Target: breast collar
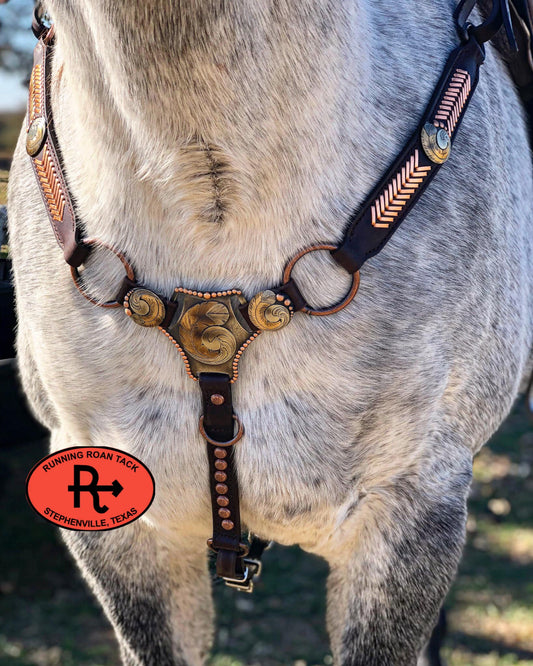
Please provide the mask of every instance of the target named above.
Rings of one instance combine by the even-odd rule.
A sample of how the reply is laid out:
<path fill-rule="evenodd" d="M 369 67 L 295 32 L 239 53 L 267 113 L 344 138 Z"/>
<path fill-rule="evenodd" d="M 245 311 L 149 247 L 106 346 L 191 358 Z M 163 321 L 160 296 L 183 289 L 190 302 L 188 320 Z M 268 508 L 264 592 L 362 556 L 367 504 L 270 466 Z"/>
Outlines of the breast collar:
<path fill-rule="evenodd" d="M 511 46 L 514 41 L 507 0 L 496 0 L 490 17 L 480 26 L 472 26 L 467 20 L 477 0 L 462 0 L 456 9 L 455 20 L 461 43 L 450 55 L 417 130 L 361 207 L 349 220 L 343 239 L 338 246 L 326 243 L 305 248 L 287 263 L 280 283 L 256 294 L 247 302 L 240 290 L 232 288 L 216 292 L 180 287 L 168 298 L 136 282 L 133 268 L 122 252 L 97 239 L 83 237 L 63 171 L 61 155 L 55 134 L 50 104 L 49 73 L 55 27 L 48 28 L 34 15 L 34 31 L 39 40 L 35 48 L 28 107 L 26 145 L 53 231 L 69 265 L 75 285 L 85 298 L 102 308 L 122 308 L 137 325 L 158 328 L 176 348 L 184 362 L 188 375 L 200 384 L 203 408 L 199 429 L 207 444 L 213 527 L 213 535 L 207 544 L 216 554 L 216 572 L 230 585 L 246 591 L 252 591 L 254 577 L 260 570 L 260 555 L 268 543 L 254 537 L 250 546 L 242 541 L 239 507 L 239 495 L 234 448 L 243 436 L 244 426 L 233 410 L 230 386 L 237 380 L 239 359 L 250 343 L 264 331 L 274 331 L 288 325 L 296 311 L 315 316 L 332 315 L 346 307 L 357 293 L 360 267 L 385 246 L 449 156 L 456 135 L 478 81 L 480 67 L 485 57 L 484 44 L 504 24 Z M 352 276 L 351 288 L 342 301 L 324 309 L 311 309 L 292 276 L 293 268 L 301 257 L 314 251 L 329 251 L 334 260 Z M 124 266 L 126 275 L 113 302 L 100 303 L 89 294 L 78 270 L 95 246 L 103 246 L 115 254 Z"/>

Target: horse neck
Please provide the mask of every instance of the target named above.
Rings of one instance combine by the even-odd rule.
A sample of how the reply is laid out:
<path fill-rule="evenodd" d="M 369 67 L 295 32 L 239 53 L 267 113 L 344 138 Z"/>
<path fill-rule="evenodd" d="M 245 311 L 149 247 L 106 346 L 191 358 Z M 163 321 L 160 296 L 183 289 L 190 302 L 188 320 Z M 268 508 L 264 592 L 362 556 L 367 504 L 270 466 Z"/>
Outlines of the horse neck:
<path fill-rule="evenodd" d="M 286 247 L 302 246 L 314 240 L 339 238 L 349 208 L 359 202 L 405 139 L 420 97 L 420 111 L 441 66 L 437 65 L 429 82 L 420 81 L 420 61 L 412 45 L 427 38 L 439 4 L 449 5 L 448 0 L 435 0 L 430 10 L 417 8 L 416 23 L 410 24 L 407 0 L 391 1 L 388 14 L 364 0 L 326 3 L 322 0 L 226 3 L 213 0 L 178 2 L 169 15 L 167 2 L 51 2 L 51 10 L 57 26 L 56 90 L 57 124 L 69 176 L 89 231 L 122 243 L 142 244 L 155 229 L 174 248 L 199 248 L 190 265 L 197 264 L 216 243 L 237 246 L 241 265 L 255 266 L 257 249 L 246 251 L 251 236 L 265 231 L 281 241 L 274 250 L 263 251 L 264 269 L 277 271 Z M 443 37 L 441 24 L 428 51 L 443 62 L 453 34 L 450 17 Z M 215 273 L 222 266 L 211 251 Z"/>

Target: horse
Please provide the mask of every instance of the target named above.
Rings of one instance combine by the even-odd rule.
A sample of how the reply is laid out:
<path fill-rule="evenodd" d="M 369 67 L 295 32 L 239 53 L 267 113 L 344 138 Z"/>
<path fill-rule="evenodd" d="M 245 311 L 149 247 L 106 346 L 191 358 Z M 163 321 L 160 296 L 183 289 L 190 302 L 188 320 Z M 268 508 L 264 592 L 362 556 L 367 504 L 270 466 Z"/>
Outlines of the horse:
<path fill-rule="evenodd" d="M 359 292 L 350 305 L 330 318 L 296 314 L 288 327 L 259 336 L 242 357 L 233 400 L 247 433 L 235 449 L 243 524 L 261 538 L 301 547 L 329 562 L 327 622 L 334 662 L 339 666 L 408 666 L 420 659 L 458 565 L 464 541 L 472 458 L 505 418 L 526 382 L 533 363 L 532 233 L 533 174 L 524 113 L 502 57 L 488 44 L 482 75 L 447 162 L 386 247 L 363 267 Z M 311 243 L 340 242 L 350 214 L 363 201 L 415 129 L 451 49 L 458 45 L 451 0 L 416 3 L 411 0 L 262 0 L 228 3 L 218 0 L 116 0 L 46 0 L 55 28 L 50 95 L 66 179 L 85 233 L 122 250 L 144 285 L 170 297 L 177 286 L 201 291 L 239 288 L 248 297 L 276 283 L 286 261 Z M 18 317 L 17 347 L 22 381 L 33 411 L 51 433 L 51 452 L 73 446 L 112 446 L 138 457 L 153 473 L 158 491 L 148 512 L 132 524 L 107 532 L 62 531 L 62 537 L 115 629 L 124 665 L 195 666 L 204 663 L 212 642 L 214 617 L 206 543 L 212 529 L 205 443 L 198 431 L 201 399 L 173 347 L 157 330 L 137 326 L 116 309 L 102 310 L 79 296 L 57 247 L 26 151 L 24 127 L 12 163 L 9 188 L 9 221 Z M 350 279 L 327 253 L 316 253 L 300 261 L 294 272 L 309 303 L 316 308 L 343 297 Z M 123 273 L 109 254 L 99 250 L 90 254 L 84 273 L 96 300 L 107 300 Z"/>

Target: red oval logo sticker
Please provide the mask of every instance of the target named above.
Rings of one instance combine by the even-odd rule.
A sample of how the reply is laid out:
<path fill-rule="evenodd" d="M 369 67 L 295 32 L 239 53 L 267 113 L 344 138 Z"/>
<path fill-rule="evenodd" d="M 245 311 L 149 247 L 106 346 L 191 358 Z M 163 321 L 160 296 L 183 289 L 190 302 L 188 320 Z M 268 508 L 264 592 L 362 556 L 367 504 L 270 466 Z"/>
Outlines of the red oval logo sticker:
<path fill-rule="evenodd" d="M 108 447 L 73 447 L 60 450 L 45 457 L 32 468 L 26 480 L 26 496 L 33 509 L 48 521 L 61 527 L 73 530 L 110 530 L 129 524 L 146 512 L 153 500 L 155 493 L 154 479 L 147 467 L 138 459 L 122 451 Z"/>

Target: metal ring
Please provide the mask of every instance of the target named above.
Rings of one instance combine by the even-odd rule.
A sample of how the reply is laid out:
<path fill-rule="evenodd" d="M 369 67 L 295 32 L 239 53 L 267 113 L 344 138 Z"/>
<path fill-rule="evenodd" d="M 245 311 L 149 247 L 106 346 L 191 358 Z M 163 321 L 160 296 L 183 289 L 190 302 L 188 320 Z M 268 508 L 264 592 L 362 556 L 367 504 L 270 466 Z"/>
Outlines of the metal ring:
<path fill-rule="evenodd" d="M 133 282 L 135 282 L 135 275 L 132 267 L 123 254 L 108 244 L 95 238 L 89 238 L 78 241 L 79 245 L 90 247 L 102 247 L 108 250 L 118 257 L 125 269 L 127 277 Z M 80 277 L 77 267 L 71 266 L 71 275 L 75 285 L 79 292 L 90 302 L 100 307 L 107 308 L 114 308 L 121 307 L 124 305 L 115 300 L 102 303 L 91 297 L 82 287 L 80 283 Z"/>
<path fill-rule="evenodd" d="M 315 309 L 306 304 L 301 310 L 307 314 L 315 316 L 324 316 L 336 313 L 345 308 L 354 298 L 358 290 L 360 281 L 360 274 L 357 270 L 352 276 L 352 283 L 350 289 L 347 294 L 343 299 L 333 306 Z M 284 270 L 282 287 L 290 281 L 293 268 L 300 259 L 308 253 L 316 251 L 332 251 L 338 249 L 337 246 L 328 244 L 317 244 L 304 249 L 289 261 Z"/>
<path fill-rule="evenodd" d="M 231 440 L 223 442 L 218 441 L 211 438 L 205 431 L 203 423 L 204 423 L 204 415 L 201 416 L 199 422 L 199 428 L 201 435 L 205 438 L 207 442 L 217 447 L 229 447 L 237 443 L 242 437 L 244 433 L 244 426 L 236 414 L 233 414 L 233 419 L 237 422 L 238 426 L 238 430 L 235 436 Z"/>
<path fill-rule="evenodd" d="M 240 551 L 236 551 L 238 557 L 246 557 L 249 553 L 250 549 L 248 545 L 240 541 L 239 545 Z M 207 541 L 207 545 L 210 550 L 216 554 L 220 551 L 213 545 L 213 538 L 209 538 Z"/>

